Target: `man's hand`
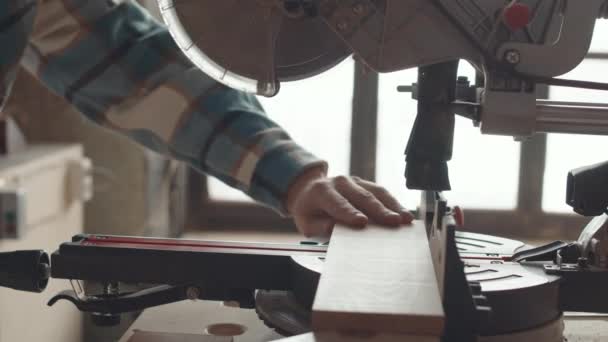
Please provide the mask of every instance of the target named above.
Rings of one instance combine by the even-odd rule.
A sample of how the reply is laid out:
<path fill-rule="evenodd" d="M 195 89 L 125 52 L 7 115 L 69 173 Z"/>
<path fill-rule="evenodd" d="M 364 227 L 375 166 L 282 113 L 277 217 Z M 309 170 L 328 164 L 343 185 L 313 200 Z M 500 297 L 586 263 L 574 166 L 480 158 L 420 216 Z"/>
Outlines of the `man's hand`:
<path fill-rule="evenodd" d="M 396 199 L 385 189 L 374 183 L 355 177 L 340 176 L 335 178 L 328 178 L 322 169 L 312 169 L 299 176 L 288 192 L 287 205 L 288 211 L 293 217 L 299 231 L 306 236 L 326 236 L 330 234 L 333 227 L 337 222 L 357 228 L 364 228 L 369 221 L 388 226 L 397 226 L 410 223 L 413 219 L 412 215 L 398 203 Z"/>

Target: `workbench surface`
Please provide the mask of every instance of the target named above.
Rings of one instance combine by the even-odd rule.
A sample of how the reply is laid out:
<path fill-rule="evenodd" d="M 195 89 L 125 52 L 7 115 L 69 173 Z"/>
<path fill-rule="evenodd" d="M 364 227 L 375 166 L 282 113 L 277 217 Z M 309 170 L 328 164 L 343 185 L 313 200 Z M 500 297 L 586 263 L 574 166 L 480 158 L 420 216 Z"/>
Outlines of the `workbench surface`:
<path fill-rule="evenodd" d="M 254 310 L 247 310 L 228 307 L 219 302 L 191 301 L 185 301 L 146 310 L 136 321 L 119 342 L 132 342 L 136 339 L 129 340 L 133 337 L 135 331 L 146 332 L 156 332 L 179 334 L 179 338 L 169 334 L 163 339 L 154 340 L 154 342 L 165 342 L 188 341 L 182 336 L 189 335 L 198 335 L 197 342 L 209 342 L 201 339 L 209 325 L 223 323 L 236 323 L 246 327 L 245 333 L 232 339 L 220 339 L 216 342 L 266 342 L 282 338 L 262 323 L 258 318 Z M 608 317 L 602 316 L 594 317 L 579 317 L 566 319 L 566 336 L 569 342 L 603 342 L 608 341 Z M 215 339 L 209 339 L 210 342 L 215 342 Z"/>

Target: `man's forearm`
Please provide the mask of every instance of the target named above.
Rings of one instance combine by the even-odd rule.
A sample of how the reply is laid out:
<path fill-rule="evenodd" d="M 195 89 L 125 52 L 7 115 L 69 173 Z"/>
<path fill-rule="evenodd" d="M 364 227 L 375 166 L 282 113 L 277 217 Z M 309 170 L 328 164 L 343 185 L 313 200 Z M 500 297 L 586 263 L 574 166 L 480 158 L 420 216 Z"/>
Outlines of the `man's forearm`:
<path fill-rule="evenodd" d="M 48 0 L 40 2 L 39 12 L 25 63 L 26 67 L 54 92 L 68 100 L 81 112 L 96 123 L 127 135 L 154 150 L 188 162 L 195 168 L 209 173 L 246 192 L 254 198 L 284 212 L 288 188 L 303 171 L 312 167 L 325 167 L 325 163 L 299 147 L 285 132 L 267 117 L 255 97 L 217 84 L 186 60 L 167 31 L 138 5 L 128 2 L 113 6 L 104 1 L 73 0 L 69 1 Z"/>

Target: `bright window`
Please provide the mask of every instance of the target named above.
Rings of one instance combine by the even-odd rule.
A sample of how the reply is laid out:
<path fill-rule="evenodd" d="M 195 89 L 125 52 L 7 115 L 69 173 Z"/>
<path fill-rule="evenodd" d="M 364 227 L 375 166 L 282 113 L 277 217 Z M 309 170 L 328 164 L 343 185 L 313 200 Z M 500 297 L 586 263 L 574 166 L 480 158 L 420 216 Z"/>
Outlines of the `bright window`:
<path fill-rule="evenodd" d="M 448 164 L 453 191 L 445 193 L 450 202 L 469 208 L 498 209 L 513 209 L 516 205 L 519 169 L 520 144 L 515 142 L 511 137 L 481 136 L 479 128 L 474 127 L 470 120 L 458 117 L 456 124 L 453 158 Z M 411 99 L 411 93 L 397 93 L 396 88 L 400 85 L 410 85 L 417 81 L 417 69 L 413 69 L 380 75 L 378 120 L 379 124 L 378 137 L 377 181 L 396 195 L 403 204 L 410 208 L 415 208 L 419 204 L 420 196 L 419 192 L 406 190 L 404 176 L 405 163 L 404 151 L 414 122 L 417 109 L 417 102 Z M 459 74 L 475 80 L 474 69 L 464 61 L 460 66 Z"/>
<path fill-rule="evenodd" d="M 593 38 L 590 51 L 593 53 L 601 52 L 605 53 L 608 52 L 608 20 L 597 20 L 596 24 Z"/>
<path fill-rule="evenodd" d="M 566 187 L 567 175 L 570 170 L 583 166 L 594 164 L 608 160 L 608 151 L 604 148 L 608 143 L 608 137 L 600 136 L 570 135 L 560 134 L 550 134 L 548 140 L 545 178 L 544 183 L 543 210 L 553 212 L 569 212 L 573 210 L 565 204 L 566 194 Z M 550 98 L 554 100 L 563 101 L 608 103 L 608 92 L 558 87 L 552 87 L 550 91 Z M 564 77 L 573 79 L 604 82 L 608 81 L 608 60 L 598 59 L 589 59 Z M 608 38 L 608 30 L 600 31 L 604 38 Z M 608 52 L 608 44 L 604 44 L 606 47 Z"/>

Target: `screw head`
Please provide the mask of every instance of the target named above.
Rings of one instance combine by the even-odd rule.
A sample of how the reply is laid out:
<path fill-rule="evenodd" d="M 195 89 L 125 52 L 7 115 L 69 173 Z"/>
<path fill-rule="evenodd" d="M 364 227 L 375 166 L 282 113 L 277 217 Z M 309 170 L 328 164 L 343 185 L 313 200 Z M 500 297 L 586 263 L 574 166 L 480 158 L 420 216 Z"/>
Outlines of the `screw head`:
<path fill-rule="evenodd" d="M 506 53 L 505 51 L 504 60 L 507 62 L 514 65 L 517 64 L 519 64 L 521 61 L 521 55 L 519 51 L 515 50 L 508 50 Z"/>

